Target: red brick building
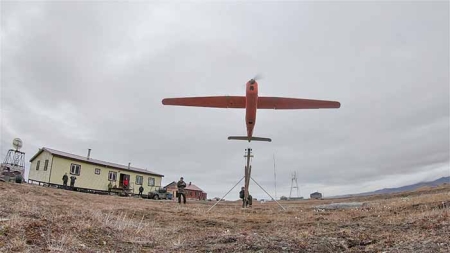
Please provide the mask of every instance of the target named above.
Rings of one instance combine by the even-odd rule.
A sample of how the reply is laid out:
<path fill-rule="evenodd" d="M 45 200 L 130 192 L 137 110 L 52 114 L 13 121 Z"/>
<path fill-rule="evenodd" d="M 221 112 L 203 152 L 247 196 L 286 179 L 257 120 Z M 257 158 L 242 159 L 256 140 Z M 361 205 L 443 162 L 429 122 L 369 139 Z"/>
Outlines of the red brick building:
<path fill-rule="evenodd" d="M 207 198 L 207 193 L 205 192 L 197 186 L 189 182 L 186 187 L 185 189 L 185 193 L 186 199 L 194 200 L 206 200 Z M 165 186 L 168 192 L 172 192 L 175 200 L 176 198 L 177 186 L 177 182 L 173 181 L 173 182 Z"/>

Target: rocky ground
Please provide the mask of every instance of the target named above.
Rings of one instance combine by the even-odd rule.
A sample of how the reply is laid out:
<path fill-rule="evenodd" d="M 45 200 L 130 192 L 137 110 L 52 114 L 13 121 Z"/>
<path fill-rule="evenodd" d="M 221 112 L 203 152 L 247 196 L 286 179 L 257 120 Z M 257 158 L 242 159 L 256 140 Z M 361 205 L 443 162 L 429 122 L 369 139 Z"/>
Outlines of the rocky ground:
<path fill-rule="evenodd" d="M 450 252 L 450 185 L 433 188 L 429 188 L 407 193 L 345 199 L 324 200 L 282 201 L 287 210 L 283 211 L 273 202 L 261 203 L 255 201 L 252 209 L 241 209 L 239 202 L 220 202 L 211 212 L 206 211 L 215 203 L 195 201 L 182 206 L 170 201 L 159 201 L 126 197 L 94 195 L 32 185 L 0 182 L 0 252 Z M 343 209 L 319 209 L 314 206 L 335 202 L 364 202 L 362 206 Z"/>

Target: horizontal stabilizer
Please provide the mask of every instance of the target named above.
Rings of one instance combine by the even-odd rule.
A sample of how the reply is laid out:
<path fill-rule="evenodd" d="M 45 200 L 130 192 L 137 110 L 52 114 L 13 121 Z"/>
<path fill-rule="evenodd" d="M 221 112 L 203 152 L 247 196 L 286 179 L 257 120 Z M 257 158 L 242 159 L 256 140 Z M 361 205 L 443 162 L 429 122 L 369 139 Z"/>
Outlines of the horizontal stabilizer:
<path fill-rule="evenodd" d="M 271 142 L 271 140 L 270 138 L 258 137 L 252 137 L 250 138 L 246 136 L 232 136 L 228 137 L 228 140 L 247 140 L 248 142 L 253 141 L 262 141 Z"/>

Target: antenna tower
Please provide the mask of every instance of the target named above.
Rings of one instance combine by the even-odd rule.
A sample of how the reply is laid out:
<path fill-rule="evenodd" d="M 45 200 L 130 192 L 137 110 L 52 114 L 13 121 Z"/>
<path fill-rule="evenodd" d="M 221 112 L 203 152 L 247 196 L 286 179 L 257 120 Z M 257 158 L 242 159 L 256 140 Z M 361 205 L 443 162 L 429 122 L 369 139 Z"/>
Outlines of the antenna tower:
<path fill-rule="evenodd" d="M 3 162 L 0 167 L 0 181 L 14 181 L 18 182 L 18 181 L 22 182 L 25 170 L 25 153 L 20 151 L 19 151 L 23 144 L 21 139 L 15 138 L 13 141 L 13 145 L 14 149 L 9 149 L 5 158 Z"/>
<path fill-rule="evenodd" d="M 296 172 L 293 172 L 291 180 L 291 186 L 289 198 L 290 199 L 292 195 L 292 189 L 295 188 L 296 188 L 297 193 L 297 197 L 299 197 L 298 191 L 298 187 L 297 176 Z"/>

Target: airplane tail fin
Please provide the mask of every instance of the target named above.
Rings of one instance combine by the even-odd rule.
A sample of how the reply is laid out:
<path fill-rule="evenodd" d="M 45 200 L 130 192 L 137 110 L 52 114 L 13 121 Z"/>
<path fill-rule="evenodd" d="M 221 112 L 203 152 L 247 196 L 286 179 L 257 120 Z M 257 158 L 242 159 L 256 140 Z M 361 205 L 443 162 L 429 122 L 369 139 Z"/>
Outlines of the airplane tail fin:
<path fill-rule="evenodd" d="M 229 135 L 228 140 L 247 140 L 248 142 L 253 141 L 262 141 L 271 142 L 271 140 L 270 138 L 258 137 L 253 137 L 249 138 L 246 136 L 230 136 Z"/>

